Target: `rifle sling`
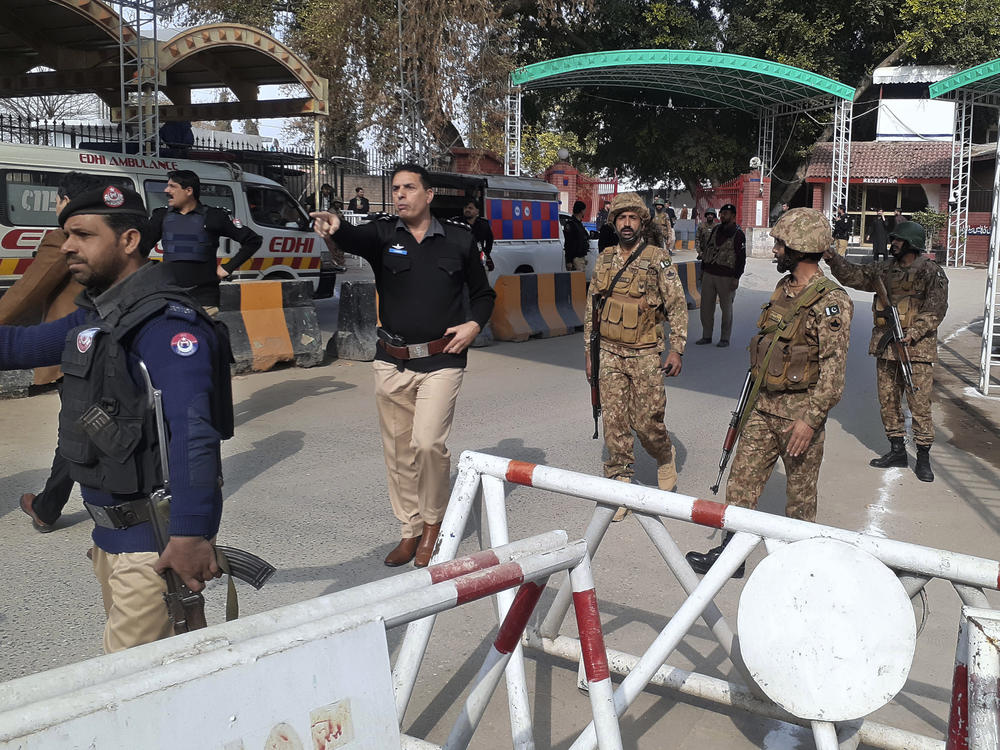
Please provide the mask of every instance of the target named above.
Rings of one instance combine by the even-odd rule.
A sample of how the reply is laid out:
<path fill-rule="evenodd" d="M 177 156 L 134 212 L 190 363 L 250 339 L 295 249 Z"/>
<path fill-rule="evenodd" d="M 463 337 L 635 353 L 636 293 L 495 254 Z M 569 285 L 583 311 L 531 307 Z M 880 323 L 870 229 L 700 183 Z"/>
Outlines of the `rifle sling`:
<path fill-rule="evenodd" d="M 793 324 L 804 307 L 810 306 L 832 288 L 830 280 L 825 277 L 821 277 L 803 290 L 795 304 L 787 321 L 783 320 L 779 323 L 761 330 L 759 334 L 781 333 Z M 781 336 L 775 335 L 767 351 L 758 373 L 755 379 L 737 430 L 737 441 L 742 434 L 744 426 L 755 406 L 763 380 L 766 374 L 770 358 Z"/>

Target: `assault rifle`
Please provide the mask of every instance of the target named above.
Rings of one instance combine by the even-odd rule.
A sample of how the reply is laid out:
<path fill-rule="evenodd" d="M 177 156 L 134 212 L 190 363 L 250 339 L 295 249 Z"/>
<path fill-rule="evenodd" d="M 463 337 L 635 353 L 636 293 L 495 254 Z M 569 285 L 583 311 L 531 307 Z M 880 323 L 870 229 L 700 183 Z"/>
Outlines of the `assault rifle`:
<path fill-rule="evenodd" d="M 719 474 L 715 485 L 710 488 L 714 494 L 717 494 L 727 465 L 740 434 L 741 426 L 744 420 L 744 413 L 753 405 L 749 403 L 751 391 L 753 390 L 753 381 L 752 370 L 748 370 L 736 408 L 733 412 L 727 432 L 724 440 L 723 451 L 719 466 Z"/>
<path fill-rule="evenodd" d="M 907 347 L 903 342 L 904 336 L 898 312 L 897 307 L 891 303 L 884 281 L 881 277 L 876 277 L 875 284 L 875 291 L 889 318 L 891 329 L 887 332 L 877 347 L 880 354 L 890 342 L 895 351 L 907 390 L 912 394 L 919 389 L 914 385 L 912 364 Z"/>
<path fill-rule="evenodd" d="M 154 388 L 146 364 L 140 361 L 139 367 L 145 381 L 156 424 L 162 475 L 162 487 L 154 491 L 149 498 L 149 518 L 158 552 L 162 555 L 169 541 L 169 532 L 160 508 L 169 508 L 170 499 L 169 448 L 162 402 L 162 390 Z M 163 596 L 176 635 L 205 627 L 204 598 L 200 592 L 194 592 L 187 586 L 176 572 L 169 568 L 163 573 L 167 586 L 167 591 Z M 254 554 L 236 548 L 216 546 L 216 552 L 222 552 L 229 575 L 244 580 L 259 590 L 277 569 Z M 237 605 L 233 601 L 227 604 L 227 611 L 235 611 Z M 235 590 L 230 582 L 231 597 L 235 595 Z"/>
<path fill-rule="evenodd" d="M 590 348 L 591 376 L 590 382 L 592 407 L 595 429 L 592 439 L 599 439 L 599 420 L 601 413 L 601 405 L 599 385 L 600 350 L 600 323 L 601 309 L 603 305 L 603 298 L 599 295 L 592 295 L 592 302 L 591 320 L 592 326 L 589 342 Z"/>

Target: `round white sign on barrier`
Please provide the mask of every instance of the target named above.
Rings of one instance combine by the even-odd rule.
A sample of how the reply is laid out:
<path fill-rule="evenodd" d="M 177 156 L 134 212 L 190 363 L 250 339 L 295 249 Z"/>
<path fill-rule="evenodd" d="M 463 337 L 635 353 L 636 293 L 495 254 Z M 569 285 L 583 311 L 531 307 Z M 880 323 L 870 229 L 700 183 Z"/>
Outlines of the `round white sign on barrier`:
<path fill-rule="evenodd" d="M 791 714 L 807 720 L 843 721 L 861 718 L 885 705 L 903 688 L 914 656 L 916 629 L 912 605 L 896 575 L 877 558 L 849 544 L 835 540 L 815 538 L 787 545 L 768 555 L 753 571 L 741 595 L 738 612 L 738 629 L 741 654 L 753 678 L 768 697 Z"/>

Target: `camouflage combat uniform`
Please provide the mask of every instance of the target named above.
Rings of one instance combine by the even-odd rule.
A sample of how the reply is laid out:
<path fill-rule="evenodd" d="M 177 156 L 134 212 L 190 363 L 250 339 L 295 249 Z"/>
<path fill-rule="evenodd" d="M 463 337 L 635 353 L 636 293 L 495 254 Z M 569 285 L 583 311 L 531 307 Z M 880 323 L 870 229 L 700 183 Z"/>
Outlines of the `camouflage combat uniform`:
<path fill-rule="evenodd" d="M 775 335 L 764 332 L 782 312 L 786 321 L 798 301 L 816 295 L 816 285 L 827 289 L 810 303 L 800 308 L 771 354 L 754 408 L 741 433 L 726 490 L 726 503 L 754 509 L 780 455 L 786 472 L 786 516 L 813 522 L 816 516 L 818 474 L 822 459 L 827 414 L 842 396 L 853 305 L 846 292 L 817 271 L 803 289 L 795 293 L 790 286 L 794 278 L 789 274 L 779 282 L 770 300 L 763 308 L 758 324 L 760 330 L 750 341 L 751 362 L 755 376 Z M 786 451 L 790 428 L 797 418 L 805 422 L 815 431 L 811 443 L 799 456 L 792 457 Z"/>
<path fill-rule="evenodd" d="M 675 248 L 676 240 L 675 231 L 670 221 L 669 214 L 665 211 L 654 213 L 650 220 L 661 227 L 662 234 L 665 241 L 665 247 L 671 254 Z"/>
<path fill-rule="evenodd" d="M 714 227 L 720 223 L 716 221 L 710 224 L 706 221 L 698 225 L 696 232 L 696 243 L 697 257 L 700 261 L 703 258 L 707 243 Z"/>
<path fill-rule="evenodd" d="M 665 473 L 675 476 L 673 448 L 664 424 L 665 392 L 660 363 L 665 346 L 663 320 L 670 324 L 669 350 L 683 355 L 687 334 L 687 305 L 682 285 L 668 253 L 656 245 L 646 245 L 641 255 L 633 261 L 612 290 L 607 287 L 632 253 L 617 246 L 606 248 L 598 258 L 588 295 L 607 295 L 602 314 L 599 383 L 608 458 L 604 465 L 604 476 L 629 481 L 633 473 L 634 457 L 633 429 L 645 450 L 656 460 L 658 467 L 670 467 Z M 588 358 L 592 320 L 587 315 L 584 335 Z"/>
<path fill-rule="evenodd" d="M 881 275 L 891 302 L 897 306 L 903 331 L 914 340 L 907 348 L 912 364 L 914 384 L 918 390 L 914 395 L 907 393 L 895 350 L 887 338 L 891 330 L 891 320 L 880 307 L 877 294 L 873 303 L 874 323 L 868 354 L 876 357 L 877 388 L 882 421 L 888 438 L 905 438 L 905 424 L 902 405 L 904 393 L 912 416 L 914 442 L 919 446 L 929 446 L 934 440 L 934 429 L 931 417 L 932 369 L 937 357 L 937 330 L 946 313 L 948 305 L 948 279 L 940 266 L 927 255 L 918 255 L 909 266 L 904 267 L 893 258 L 868 265 L 853 264 L 838 255 L 829 261 L 832 274 L 844 285 L 865 291 L 874 292 L 876 279 Z"/>

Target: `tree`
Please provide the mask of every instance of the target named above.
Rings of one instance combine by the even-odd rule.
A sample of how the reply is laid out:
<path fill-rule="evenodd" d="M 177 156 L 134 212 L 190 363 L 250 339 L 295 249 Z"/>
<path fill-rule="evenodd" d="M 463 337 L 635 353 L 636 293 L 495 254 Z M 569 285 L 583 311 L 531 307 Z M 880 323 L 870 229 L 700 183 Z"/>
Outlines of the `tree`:
<path fill-rule="evenodd" d="M 0 99 L 0 113 L 14 117 L 18 117 L 29 121 L 46 120 L 62 120 L 73 119 L 92 114 L 96 111 L 98 104 L 97 97 L 90 95 L 69 95 L 65 96 L 37 96 L 6 99 Z"/>

